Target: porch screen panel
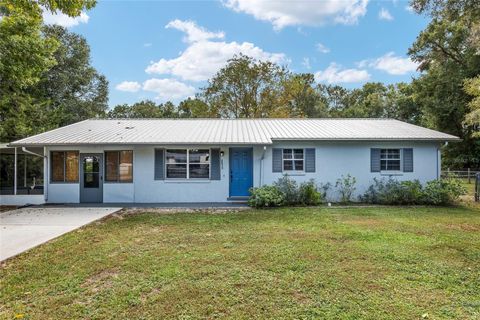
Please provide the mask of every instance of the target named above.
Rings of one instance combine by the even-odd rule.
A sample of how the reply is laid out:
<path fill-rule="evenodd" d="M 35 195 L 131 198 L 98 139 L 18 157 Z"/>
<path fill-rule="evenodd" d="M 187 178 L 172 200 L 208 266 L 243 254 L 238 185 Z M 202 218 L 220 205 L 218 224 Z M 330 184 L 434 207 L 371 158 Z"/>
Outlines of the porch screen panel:
<path fill-rule="evenodd" d="M 106 169 L 105 176 L 105 180 L 110 182 L 114 182 L 118 181 L 118 173 L 117 169 L 119 160 L 118 153 L 119 152 L 105 152 L 106 163 L 105 165 Z"/>
<path fill-rule="evenodd" d="M 65 156 L 64 152 L 52 152 L 52 160 L 51 158 L 52 164 L 52 181 L 57 182 L 63 182 L 64 180 L 64 168 L 65 170 L 64 163 L 64 156 Z"/>
<path fill-rule="evenodd" d="M 133 151 L 129 150 L 130 151 L 120 151 L 119 160 L 119 180 L 122 182 L 129 182 L 133 181 Z"/>
<path fill-rule="evenodd" d="M 79 153 L 75 151 L 70 151 L 65 153 L 65 181 L 68 182 L 75 182 L 79 181 Z"/>

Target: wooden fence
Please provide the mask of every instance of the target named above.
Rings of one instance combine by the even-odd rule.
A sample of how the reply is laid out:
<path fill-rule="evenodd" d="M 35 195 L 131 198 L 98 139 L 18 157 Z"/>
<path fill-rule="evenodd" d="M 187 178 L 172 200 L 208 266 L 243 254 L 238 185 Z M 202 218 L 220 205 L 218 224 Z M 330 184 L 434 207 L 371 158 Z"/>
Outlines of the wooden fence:
<path fill-rule="evenodd" d="M 452 170 L 448 169 L 442 171 L 442 177 L 451 176 L 458 177 L 456 178 L 464 179 L 468 180 L 468 183 L 472 183 L 475 179 L 475 178 L 480 172 L 479 170 L 473 170 L 469 169 L 463 170 Z"/>

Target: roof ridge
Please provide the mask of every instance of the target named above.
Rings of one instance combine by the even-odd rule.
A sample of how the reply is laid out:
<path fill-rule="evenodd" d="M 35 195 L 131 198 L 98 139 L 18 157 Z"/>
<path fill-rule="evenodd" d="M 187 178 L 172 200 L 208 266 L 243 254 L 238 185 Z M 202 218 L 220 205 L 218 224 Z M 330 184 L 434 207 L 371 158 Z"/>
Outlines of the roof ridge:
<path fill-rule="evenodd" d="M 311 120 L 343 120 L 347 121 L 352 120 L 381 120 L 396 121 L 405 122 L 394 118 L 346 118 L 336 117 L 334 118 L 232 118 L 171 118 L 91 118 L 87 120 L 91 121 L 103 120 L 116 121 L 139 120 L 165 120 L 169 121 L 184 120 L 188 121 L 205 120 L 233 121 L 259 121 L 292 120 L 300 120 L 304 121 Z"/>

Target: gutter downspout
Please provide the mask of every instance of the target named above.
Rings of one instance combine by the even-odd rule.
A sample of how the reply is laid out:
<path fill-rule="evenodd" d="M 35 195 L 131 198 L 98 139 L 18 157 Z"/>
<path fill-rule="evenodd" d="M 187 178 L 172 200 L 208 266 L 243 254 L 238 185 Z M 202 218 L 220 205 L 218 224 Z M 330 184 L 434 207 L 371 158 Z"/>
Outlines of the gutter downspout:
<path fill-rule="evenodd" d="M 441 178 L 441 149 L 442 147 L 446 147 L 448 145 L 448 141 L 446 141 L 445 143 L 438 148 L 437 149 L 437 180 Z"/>
<path fill-rule="evenodd" d="M 44 155 L 38 154 L 33 152 L 26 149 L 26 147 L 22 147 L 22 152 L 26 152 L 25 153 L 33 155 L 39 157 L 47 157 Z"/>

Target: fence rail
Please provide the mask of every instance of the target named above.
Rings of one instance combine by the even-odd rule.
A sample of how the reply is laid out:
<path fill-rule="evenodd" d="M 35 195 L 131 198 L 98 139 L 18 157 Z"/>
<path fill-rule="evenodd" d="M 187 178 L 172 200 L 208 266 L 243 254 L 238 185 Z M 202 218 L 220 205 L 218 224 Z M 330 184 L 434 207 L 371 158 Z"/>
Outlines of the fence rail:
<path fill-rule="evenodd" d="M 472 170 L 469 169 L 465 170 L 443 170 L 441 173 L 442 177 L 450 176 L 454 176 L 461 179 L 467 179 L 469 184 L 470 183 L 475 180 L 475 178 L 479 173 L 480 175 L 480 170 Z"/>

